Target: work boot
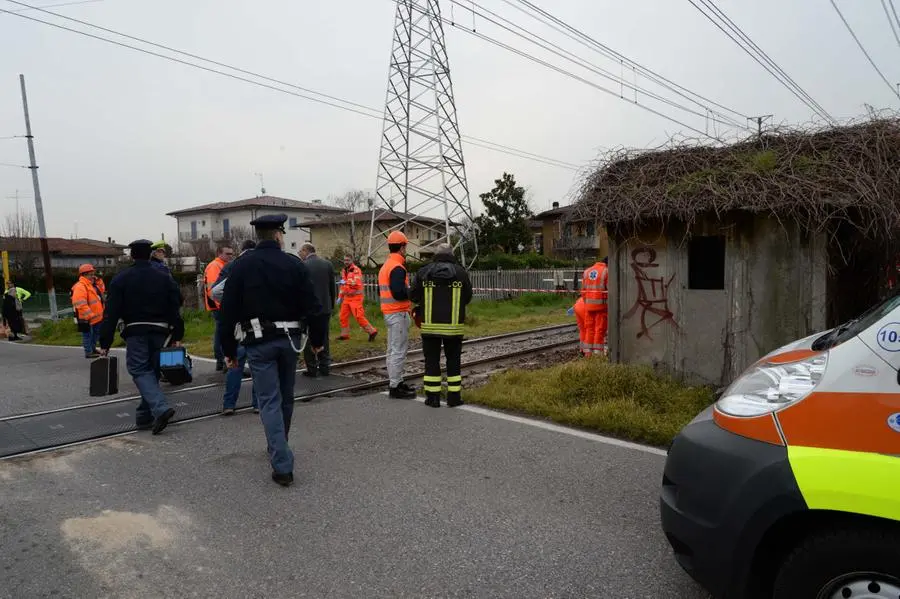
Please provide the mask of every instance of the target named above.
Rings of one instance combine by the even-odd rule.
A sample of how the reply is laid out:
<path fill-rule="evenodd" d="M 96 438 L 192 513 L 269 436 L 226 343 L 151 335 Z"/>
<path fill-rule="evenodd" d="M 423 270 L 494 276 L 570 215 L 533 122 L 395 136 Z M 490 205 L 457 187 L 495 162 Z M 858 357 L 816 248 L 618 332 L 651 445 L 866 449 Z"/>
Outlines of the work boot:
<path fill-rule="evenodd" d="M 161 433 L 167 426 L 170 420 L 174 416 L 175 412 L 174 408 L 170 408 L 158 418 L 154 422 L 152 426 L 152 434 L 157 435 Z"/>
<path fill-rule="evenodd" d="M 317 377 L 317 373 L 315 371 L 305 370 L 302 374 L 307 377 L 310 378 L 315 378 Z"/>
<path fill-rule="evenodd" d="M 370 333 L 369 334 L 368 341 L 371 342 L 375 339 L 379 331 L 375 330 Z"/>
<path fill-rule="evenodd" d="M 408 388 L 404 388 L 402 383 L 396 387 L 391 387 L 389 390 L 389 397 L 397 399 L 412 399 L 416 397 L 416 392 Z"/>
<path fill-rule="evenodd" d="M 429 407 L 437 408 L 440 407 L 440 395 L 428 393 L 424 404 Z"/>
<path fill-rule="evenodd" d="M 453 395 L 448 395 L 446 402 L 448 407 L 457 407 L 464 404 L 464 403 L 460 396 L 454 393 Z"/>
<path fill-rule="evenodd" d="M 282 473 L 272 472 L 272 480 L 283 487 L 287 487 L 293 484 L 294 480 L 292 473 Z"/>
<path fill-rule="evenodd" d="M 338 341 L 345 341 L 350 340 L 350 336 L 348 335 L 346 336 L 342 335 L 337 338 Z"/>

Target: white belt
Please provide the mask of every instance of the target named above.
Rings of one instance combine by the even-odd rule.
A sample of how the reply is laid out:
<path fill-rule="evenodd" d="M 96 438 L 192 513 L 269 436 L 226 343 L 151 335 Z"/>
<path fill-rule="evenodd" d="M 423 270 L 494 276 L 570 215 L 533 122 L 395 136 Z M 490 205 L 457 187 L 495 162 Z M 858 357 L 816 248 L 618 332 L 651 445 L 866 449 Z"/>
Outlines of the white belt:
<path fill-rule="evenodd" d="M 297 329 L 301 328 L 300 322 L 296 321 L 276 321 L 272 323 L 276 328 L 285 329 Z"/>

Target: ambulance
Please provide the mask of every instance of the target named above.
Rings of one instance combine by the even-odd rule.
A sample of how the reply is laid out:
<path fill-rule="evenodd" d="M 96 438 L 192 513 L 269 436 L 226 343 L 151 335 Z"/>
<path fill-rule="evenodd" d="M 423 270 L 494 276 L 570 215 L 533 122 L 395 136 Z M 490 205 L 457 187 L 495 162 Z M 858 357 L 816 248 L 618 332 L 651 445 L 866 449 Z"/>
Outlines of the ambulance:
<path fill-rule="evenodd" d="M 841 326 L 780 347 L 753 364 L 721 394 L 715 404 L 700 414 L 678 434 L 670 446 L 664 471 L 660 500 L 662 528 L 680 566 L 717 599 L 900 599 L 900 295 L 895 295 Z"/>

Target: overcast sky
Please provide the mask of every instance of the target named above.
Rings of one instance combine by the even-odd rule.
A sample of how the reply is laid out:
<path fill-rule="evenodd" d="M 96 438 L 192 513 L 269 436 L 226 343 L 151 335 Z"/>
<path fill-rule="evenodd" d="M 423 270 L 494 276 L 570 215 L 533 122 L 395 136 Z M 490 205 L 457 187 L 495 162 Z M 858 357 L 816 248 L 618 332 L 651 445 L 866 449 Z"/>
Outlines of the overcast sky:
<path fill-rule="evenodd" d="M 268 194 L 306 201 L 357 188 L 374 189 L 382 122 L 212 74 L 0 12 L 0 138 L 24 133 L 18 74 L 26 76 L 48 235 L 65 237 L 78 236 L 121 241 L 175 235 L 175 221 L 164 213 L 207 202 L 239 200 L 259 193 L 258 171 L 263 173 Z M 107 0 L 51 9 L 62 14 L 380 109 L 384 101 L 395 8 L 392 0 Z M 684 128 L 454 28 L 446 30 L 461 132 L 582 166 L 596 159 L 605 147 L 650 147 Z M 774 114 L 777 122 L 800 123 L 813 118 L 810 111 L 685 0 L 535 0 L 537 4 L 616 50 L 676 82 L 746 115 Z M 718 6 L 834 117 L 844 119 L 865 114 L 865 106 L 896 107 L 899 100 L 866 61 L 830 4 L 822 0 L 718 0 Z M 504 170 L 529 189 L 534 211 L 548 209 L 552 201 L 567 203 L 578 178 L 575 172 L 464 144 L 469 184 L 476 213 L 481 207 L 476 195 L 489 189 Z M 900 80 L 900 49 L 878 0 L 838 0 L 838 5 L 892 86 Z M 501 0 L 476 0 L 480 4 L 618 73 L 621 68 L 517 12 Z M 31 179 L 26 169 L 0 166 L 0 215 L 14 211 L 16 190 L 22 207 L 34 209 Z M 27 164 L 27 150 L 23 139 L 0 140 L 0 163 Z M 476 30 L 544 57 L 550 55 L 478 18 Z M 455 5 L 452 17 L 470 27 L 473 16 Z M 685 123 L 705 132 L 705 118 L 681 115 Z M 28 10 L 22 14 L 85 29 L 51 16 Z M 617 90 L 616 86 L 582 69 L 579 75 Z M 451 17 L 451 0 L 441 0 L 444 17 Z M 23 0 L 44 7 L 64 0 Z M 0 9 L 21 9 L 7 0 L 0 0 Z M 577 70 L 557 57 L 553 63 Z"/>

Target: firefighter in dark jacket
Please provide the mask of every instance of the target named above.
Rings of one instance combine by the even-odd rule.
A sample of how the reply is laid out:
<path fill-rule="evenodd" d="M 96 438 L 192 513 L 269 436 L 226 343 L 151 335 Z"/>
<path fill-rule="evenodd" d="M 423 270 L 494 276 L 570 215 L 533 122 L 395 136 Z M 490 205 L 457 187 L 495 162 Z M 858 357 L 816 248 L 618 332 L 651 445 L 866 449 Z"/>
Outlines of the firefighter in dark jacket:
<path fill-rule="evenodd" d="M 461 365 L 461 356 L 466 305 L 471 302 L 473 290 L 468 273 L 456 260 L 450 245 L 442 244 L 438 247 L 432 262 L 424 266 L 417 272 L 410 293 L 410 299 L 417 305 L 415 309 L 416 322 L 420 323 L 425 364 L 424 389 L 426 393 L 425 404 L 431 407 L 440 407 L 442 384 L 440 361 L 441 347 L 443 346 L 446 359 L 447 373 L 447 407 L 462 406 L 461 391 L 462 386 Z"/>
<path fill-rule="evenodd" d="M 136 410 L 136 424 L 139 429 L 152 429 L 153 434 L 159 434 L 167 425 L 176 412 L 169 404 L 159 385 L 159 353 L 168 342 L 180 347 L 184 332 L 184 325 L 180 312 L 180 293 L 173 277 L 150 265 L 151 241 L 137 240 L 129 245 L 134 265 L 113 277 L 108 290 L 108 299 L 99 335 L 100 354 L 106 357 L 112 344 L 118 321 L 124 320 L 124 328 L 121 334 L 126 343 L 126 367 L 140 393 L 142 399 Z"/>

